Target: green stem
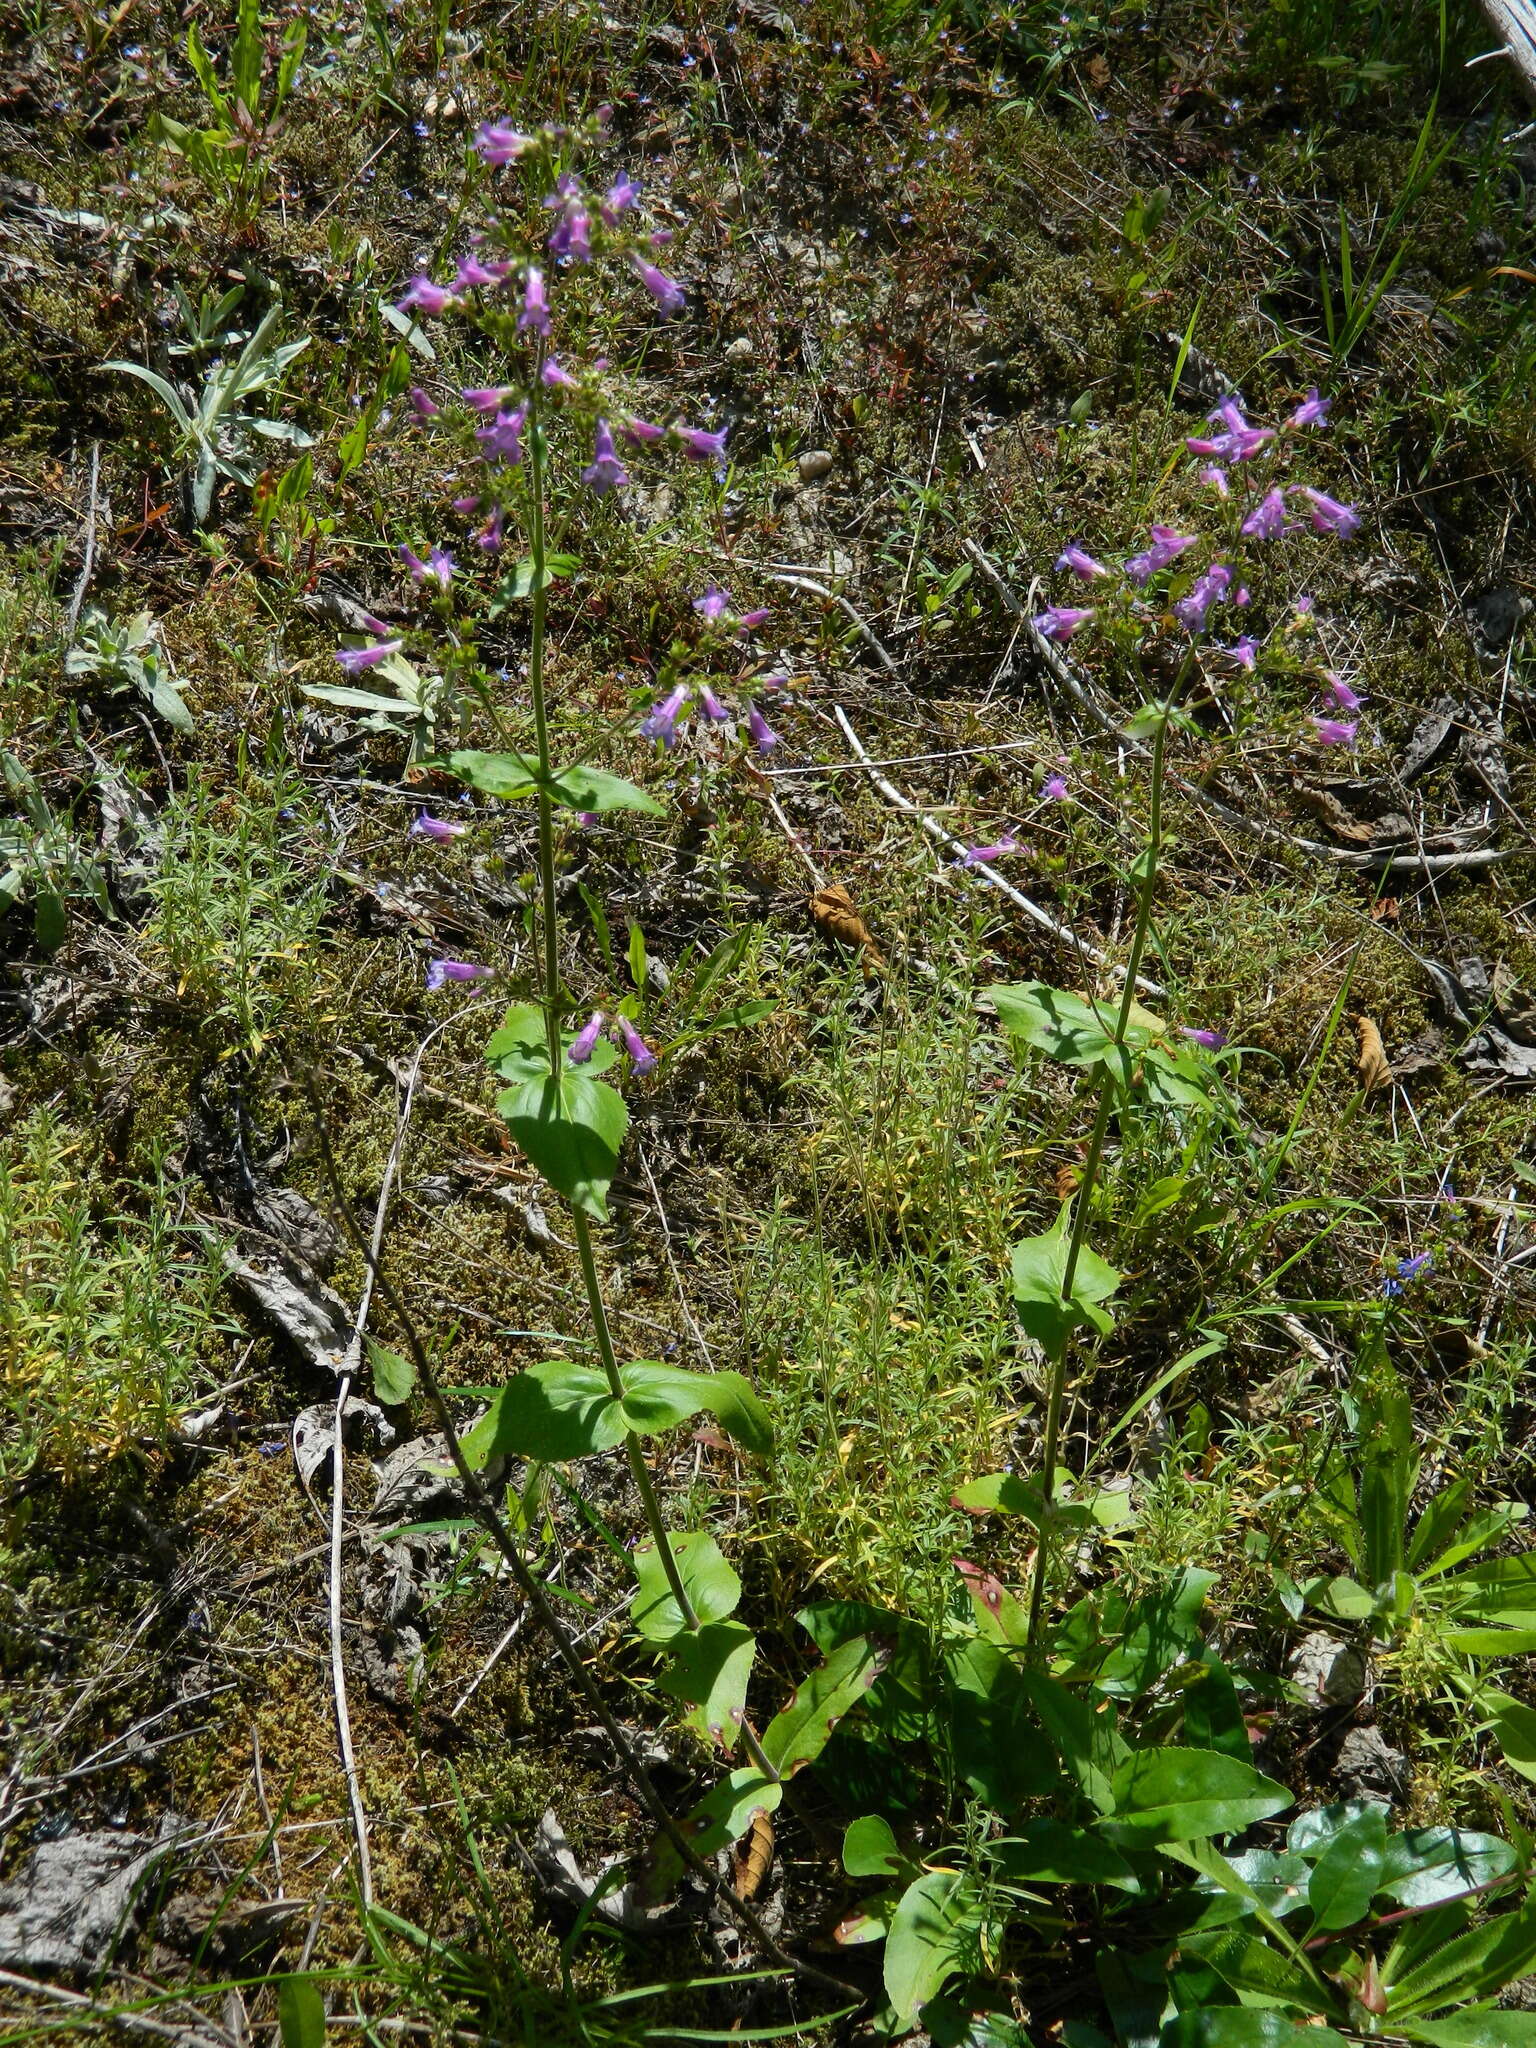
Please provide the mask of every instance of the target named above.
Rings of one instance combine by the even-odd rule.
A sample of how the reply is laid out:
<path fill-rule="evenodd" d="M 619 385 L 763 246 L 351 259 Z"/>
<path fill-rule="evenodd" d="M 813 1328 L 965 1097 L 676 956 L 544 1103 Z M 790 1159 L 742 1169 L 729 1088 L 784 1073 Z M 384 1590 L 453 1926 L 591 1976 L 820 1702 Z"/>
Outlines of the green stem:
<path fill-rule="evenodd" d="M 543 951 L 543 1009 L 551 1073 L 559 1075 L 561 1064 L 560 1021 L 563 995 L 559 966 L 559 926 L 555 867 L 553 805 L 547 789 L 552 765 L 544 677 L 544 658 L 547 635 L 545 449 L 536 375 L 530 398 L 527 424 L 529 499 L 528 537 L 532 578 L 529 683 L 540 785 L 538 792 L 538 853 Z M 701 1621 L 687 1593 L 637 1434 L 627 1430 L 624 1449 L 670 1591 L 688 1630 L 697 1632 Z M 571 1205 L 577 1248 L 599 1357 L 613 1397 L 622 1402 L 625 1392 L 611 1332 L 586 1213 Z"/>
<path fill-rule="evenodd" d="M 1155 730 L 1152 755 L 1149 826 L 1136 918 L 1114 1034 L 1114 1054 L 1121 1055 L 1135 999 L 1137 977 L 1150 935 L 1155 886 L 1162 831 L 1162 803 L 1169 703 Z M 1038 1639 L 1051 1560 L 1057 1460 L 1070 1338 L 1066 1333 L 1052 1362 L 1043 1452 L 1042 1507 L 1026 1638 L 1026 1649 L 1033 1653 Z M 1070 1303 L 1086 1235 L 1093 1192 L 1101 1161 L 1116 1088 L 1116 1069 L 1112 1058 L 1104 1064 L 1088 1148 L 1076 1197 L 1062 1283 L 1062 1300 Z"/>
<path fill-rule="evenodd" d="M 553 804 L 547 786 L 551 770 L 548 717 L 544 685 L 544 653 L 547 634 L 546 551 L 544 488 L 545 456 L 542 421 L 535 396 L 530 396 L 528 427 L 531 502 L 528 528 L 532 577 L 532 606 L 529 675 L 540 783 L 537 798 L 545 1027 L 552 1072 L 559 1073 L 561 988 L 559 968 L 559 937 L 554 848 Z"/>

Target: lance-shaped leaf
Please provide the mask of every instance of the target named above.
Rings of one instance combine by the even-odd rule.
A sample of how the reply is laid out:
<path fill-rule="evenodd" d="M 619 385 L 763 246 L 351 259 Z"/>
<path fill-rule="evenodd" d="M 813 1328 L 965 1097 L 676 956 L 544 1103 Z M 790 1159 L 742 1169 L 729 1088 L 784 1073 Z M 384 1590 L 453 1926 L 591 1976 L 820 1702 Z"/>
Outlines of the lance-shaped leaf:
<path fill-rule="evenodd" d="M 762 1736 L 762 1750 L 770 1763 L 785 1780 L 821 1754 L 840 1720 L 872 1686 L 884 1664 L 884 1654 L 865 1636 L 851 1639 L 832 1652 L 823 1665 L 804 1680 L 786 1707 L 769 1723 Z"/>
<path fill-rule="evenodd" d="M 1104 1834 L 1121 1847 L 1143 1847 L 1237 1833 L 1293 1804 L 1289 1790 L 1233 1757 L 1218 1752 L 1180 1748 L 1153 1748 L 1132 1752 L 1115 1771 L 1112 1783 L 1115 1802 L 1113 1817 L 1100 1823 Z"/>
<path fill-rule="evenodd" d="M 548 787 L 552 800 L 573 810 L 601 813 L 617 810 L 625 810 L 654 815 L 664 814 L 664 806 L 632 782 L 611 773 L 584 764 L 553 771 Z"/>

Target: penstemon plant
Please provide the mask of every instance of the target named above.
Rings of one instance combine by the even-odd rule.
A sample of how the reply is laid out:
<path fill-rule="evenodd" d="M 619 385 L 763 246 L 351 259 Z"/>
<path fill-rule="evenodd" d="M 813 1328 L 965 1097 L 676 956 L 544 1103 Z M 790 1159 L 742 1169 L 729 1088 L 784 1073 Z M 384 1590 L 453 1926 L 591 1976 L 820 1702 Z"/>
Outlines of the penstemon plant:
<path fill-rule="evenodd" d="M 451 1447 L 471 1473 L 509 1456 L 527 1462 L 531 1499 L 542 1467 L 622 1449 L 648 1530 L 633 1552 L 635 1633 L 668 1657 L 658 1683 L 704 1742 L 745 1758 L 650 1855 L 646 1887 L 660 1895 L 682 1874 L 681 1838 L 696 1865 L 778 1806 L 785 1781 L 816 1756 L 879 1671 L 882 1656 L 868 1639 L 839 1645 L 759 1734 L 746 1708 L 757 1640 L 735 1616 L 742 1583 L 707 1530 L 669 1530 L 646 1459 L 644 1442 L 706 1412 L 747 1453 L 767 1454 L 773 1435 L 765 1407 L 743 1375 L 620 1357 L 607 1311 L 592 1230 L 603 1221 L 629 1118 L 617 1073 L 642 1083 L 678 1043 L 754 1022 L 772 1005 L 746 1002 L 699 1021 L 700 1001 L 744 957 L 745 938 L 726 940 L 692 977 L 683 1036 L 657 1051 L 639 1032 L 634 996 L 582 1017 L 562 974 L 562 926 L 557 885 L 557 820 L 572 817 L 584 829 L 606 812 L 660 813 L 662 807 L 639 786 L 584 759 L 557 761 L 546 672 L 549 586 L 577 568 L 551 510 L 562 464 L 599 500 L 630 481 L 620 452 L 669 446 L 690 461 L 723 467 L 725 433 L 681 423 L 663 429 L 633 414 L 605 360 L 578 367 L 556 355 L 549 275 L 609 260 L 630 271 L 666 317 L 683 305 L 681 288 L 653 260 L 670 235 L 639 228 L 638 188 L 622 177 L 597 195 L 576 168 L 604 137 L 606 109 L 587 124 L 519 133 L 500 121 L 481 126 L 475 148 L 492 172 L 518 167 L 555 221 L 540 251 L 506 218 L 491 219 L 447 285 L 416 277 L 399 305 L 403 315 L 466 320 L 507 360 L 508 381 L 440 401 L 418 388 L 411 402 L 423 429 L 445 437 L 458 429 L 476 469 L 453 507 L 475 524 L 473 547 L 490 562 L 519 540 L 524 551 L 502 575 L 492 614 L 526 601 L 529 617 L 527 679 L 532 751 L 453 750 L 438 761 L 482 794 L 535 806 L 539 981 L 531 999 L 511 1004 L 485 1053 L 504 1086 L 496 1104 L 522 1154 L 567 1204 L 592 1327 L 595 1363 L 564 1357 L 529 1366 L 497 1392 L 481 1420 Z M 750 648 L 763 612 L 738 612 L 713 584 L 693 601 L 694 636 L 676 636 L 632 722 L 636 737 L 669 751 L 691 713 L 741 748 L 767 752 L 778 740 L 755 699 L 785 685 Z M 454 613 L 459 567 L 446 548 L 399 550 L 410 580 L 431 600 L 444 675 L 440 699 L 477 694 L 504 740 L 507 722 L 476 657 L 472 624 Z M 406 696 L 420 696 L 402 638 L 375 619 L 337 658 L 350 679 L 377 669 Z M 314 693 L 411 728 L 414 758 L 425 752 L 429 721 L 407 721 L 362 688 L 324 686 Z M 427 977 L 432 988 L 477 981 L 492 971 L 470 961 L 436 960 Z M 413 830 L 435 843 L 451 843 L 463 827 L 423 811 Z M 637 994 L 644 993 L 644 942 L 636 929 L 629 959 Z"/>
<path fill-rule="evenodd" d="M 1225 399 L 1210 417 L 1211 433 L 1187 438 L 1188 454 L 1203 464 L 1198 479 L 1213 492 L 1224 532 L 1198 572 L 1188 567 L 1202 538 L 1159 523 L 1151 526 L 1150 545 L 1127 559 L 1112 597 L 1094 607 L 1052 603 L 1031 622 L 1040 641 L 1062 645 L 1091 623 L 1143 681 L 1154 661 L 1175 674 L 1165 698 L 1147 701 L 1126 728 L 1130 739 L 1150 748 L 1148 841 L 1132 869 L 1137 912 L 1116 1006 L 1039 983 L 993 987 L 984 994 L 1012 1039 L 1098 1075 L 1094 1115 L 1078 1184 L 1049 1231 L 1015 1245 L 1012 1258 L 1013 1298 L 1020 1324 L 1047 1354 L 1049 1375 L 1040 1479 L 1017 1487 L 1019 1504 L 1039 1526 L 1026 1637 L 1029 1650 L 1038 1651 L 1055 1538 L 1059 1527 L 1086 1512 L 1082 1502 L 1065 1511 L 1057 1499 L 1056 1463 L 1070 1351 L 1077 1330 L 1108 1332 L 1121 1276 L 1087 1244 L 1088 1224 L 1111 1118 L 1138 1108 L 1209 1111 L 1218 1099 L 1222 1032 L 1182 1025 L 1175 1033 L 1136 1001 L 1139 971 L 1152 936 L 1156 878 L 1163 845 L 1163 809 L 1169 730 L 1200 731 L 1179 704 L 1192 673 L 1225 675 L 1236 732 L 1257 711 L 1242 687 L 1265 669 L 1282 677 L 1300 666 L 1294 649 L 1314 628 L 1312 600 L 1300 595 L 1264 640 L 1247 630 L 1228 646 L 1216 639 L 1213 616 L 1230 604 L 1247 620 L 1273 545 L 1308 525 L 1315 534 L 1349 537 L 1360 525 L 1356 510 L 1311 485 L 1276 482 L 1274 464 L 1287 461 L 1299 435 L 1325 422 L 1331 404 L 1314 389 L 1279 428 L 1254 427 L 1236 396 Z M 1321 746 L 1354 746 L 1363 699 L 1338 672 L 1318 669 L 1324 708 L 1310 714 L 1310 741 Z M 1071 544 L 1054 565 L 1086 586 L 1114 585 L 1113 571 L 1080 545 Z"/>

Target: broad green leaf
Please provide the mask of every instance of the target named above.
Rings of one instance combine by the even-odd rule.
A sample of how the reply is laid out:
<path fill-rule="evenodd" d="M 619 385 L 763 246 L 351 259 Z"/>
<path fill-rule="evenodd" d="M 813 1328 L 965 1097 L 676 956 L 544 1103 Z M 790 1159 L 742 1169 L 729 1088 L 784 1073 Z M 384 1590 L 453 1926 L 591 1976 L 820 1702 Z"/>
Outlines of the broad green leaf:
<path fill-rule="evenodd" d="M 1057 1788 L 1057 1773 L 1048 1745 L 1040 1739 L 1040 1724 L 1028 1688 L 1021 1680 L 1018 1662 L 991 1643 L 977 1638 L 947 1653 L 944 1660 L 949 1680 L 949 1722 L 954 1765 L 964 1782 L 993 1808 L 1006 1813 Z"/>
<path fill-rule="evenodd" d="M 1380 1801 L 1355 1800 L 1303 1811 L 1291 1824 L 1287 1833 L 1287 1847 L 1290 1852 L 1314 1862 L 1324 1853 L 1332 1841 L 1362 1816 L 1374 1812 L 1385 1818 L 1389 1809 Z"/>
<path fill-rule="evenodd" d="M 1531 1970 L 1536 1961 L 1536 1900 L 1529 1900 L 1516 1912 L 1500 1915 L 1450 1941 L 1388 1987 L 1390 2008 L 1395 2020 L 1433 2011 L 1438 2007 L 1490 1997 Z"/>
<path fill-rule="evenodd" d="M 1328 2014 L 1331 2003 L 1328 1993 L 1308 1969 L 1261 1938 L 1230 1927 L 1187 1937 L 1184 1946 L 1204 1959 L 1228 1985 L 1256 2007 L 1282 2007 L 1310 2014 Z"/>
<path fill-rule="evenodd" d="M 184 701 L 177 686 L 168 679 L 157 674 L 150 686 L 150 699 L 154 708 L 174 729 L 189 733 L 195 730 L 194 721 L 190 710 Z"/>
<path fill-rule="evenodd" d="M 1019 1514 L 1038 1528 L 1047 1512 L 1039 1479 L 1006 1472 L 985 1475 L 960 1487 L 952 1497 L 953 1503 L 971 1513 Z M 1115 1528 L 1124 1526 L 1134 1519 L 1128 1494 L 1120 1490 L 1096 1492 L 1077 1499 L 1060 1497 L 1058 1476 L 1058 1497 L 1052 1500 L 1048 1511 L 1054 1526 L 1066 1529 Z"/>
<path fill-rule="evenodd" d="M 1231 1671 L 1213 1651 L 1207 1651 L 1184 1675 L 1183 1700 L 1185 1741 L 1192 1747 L 1219 1751 L 1247 1762 L 1252 1760 L 1252 1744 L 1244 1720 Z"/>
<path fill-rule="evenodd" d="M 1441 1631 L 1440 1639 L 1446 1646 L 1464 1655 L 1506 1657 L 1523 1656 L 1536 1652 L 1536 1629 L 1504 1627 L 1452 1628 Z"/>
<path fill-rule="evenodd" d="M 415 1387 L 416 1375 L 414 1365 L 399 1354 L 370 1338 L 367 1343 L 374 1390 L 380 1402 L 385 1406 L 400 1405 L 409 1399 Z"/>
<path fill-rule="evenodd" d="M 905 1887 L 882 1892 L 864 1900 L 858 1908 L 837 1924 L 832 1938 L 841 1946 L 866 1945 L 886 1939 Z"/>
<path fill-rule="evenodd" d="M 674 1426 L 705 1410 L 713 1414 L 727 1432 L 747 1450 L 766 1456 L 773 1448 L 772 1424 L 766 1408 L 743 1376 L 734 1372 L 700 1373 L 654 1361 L 639 1361 L 620 1368 L 625 1390 L 623 1411 L 628 1426 L 643 1436 Z"/>
<path fill-rule="evenodd" d="M 1384 1874 L 1386 1843 L 1386 1812 L 1374 1804 L 1356 1817 L 1333 1837 L 1313 1868 L 1308 1887 L 1308 1899 L 1318 1931 L 1333 1931 L 1350 1927 L 1365 1918 Z"/>
<path fill-rule="evenodd" d="M 1179 1748 L 1155 1748 L 1133 1752 L 1113 1775 L 1114 1812 L 1100 1824 L 1107 1838 L 1123 1847 L 1144 1847 L 1241 1832 L 1256 1821 L 1270 1817 L 1292 1804 L 1291 1792 L 1237 1759 L 1218 1752 Z"/>
<path fill-rule="evenodd" d="M 1063 1204 L 1055 1224 L 1046 1232 L 1015 1244 L 1011 1260 L 1014 1306 L 1023 1329 L 1052 1356 L 1057 1356 L 1073 1329 L 1086 1322 L 1102 1334 L 1113 1328 L 1113 1317 L 1099 1305 L 1117 1291 L 1122 1277 L 1086 1245 L 1082 1246 L 1074 1275 L 1071 1301 L 1062 1299 L 1068 1251 L 1070 1204 Z"/>
<path fill-rule="evenodd" d="M 1130 1071 L 1125 1052 L 1117 1049 L 1114 1031 L 1118 1016 L 1118 1002 L 1092 1003 L 1084 997 L 1040 982 L 994 986 L 983 991 L 1010 1037 L 1021 1041 L 1068 1065 L 1091 1066 L 1114 1052 L 1124 1071 Z M 1137 1005 L 1127 1026 L 1125 1047 L 1145 1046 L 1164 1027 Z"/>
<path fill-rule="evenodd" d="M 905 1862 L 888 1821 L 877 1815 L 866 1815 L 850 1823 L 845 1831 L 842 1853 L 843 1868 L 850 1877 L 877 1877 L 897 1875 Z"/>
<path fill-rule="evenodd" d="M 624 1416 L 602 1372 L 563 1358 L 528 1366 L 493 1396 L 489 1410 L 462 1439 L 465 1457 L 476 1470 L 497 1456 L 514 1456 L 549 1464 L 574 1459 L 612 1447 L 625 1435 Z"/>
<path fill-rule="evenodd" d="M 772 1814 L 780 1804 L 783 1789 L 779 1781 L 763 1776 L 754 1765 L 735 1769 L 702 1799 L 684 1822 L 684 1831 L 701 1857 L 708 1859 L 743 1837 L 758 1814 Z"/>
<path fill-rule="evenodd" d="M 1433 2021 L 1418 2020 L 1407 2023 L 1403 2029 L 1411 2040 L 1427 2044 L 1432 2048 L 1536 2048 L 1536 2013 L 1501 2010 L 1466 2012 Z"/>
<path fill-rule="evenodd" d="M 1013 1837 L 1003 1837 L 995 1843 L 1002 1871 L 1011 1880 L 1109 1885 L 1135 1891 L 1140 1884 L 1130 1865 L 1093 1830 L 1073 1827 L 1051 1817 L 1039 1817 L 1025 1822 Z"/>
<path fill-rule="evenodd" d="M 1536 1783 L 1536 1710 L 1508 1695 L 1497 1691 L 1486 1691 L 1479 1695 L 1479 1704 L 1490 1717 L 1488 1727 L 1499 1745 L 1506 1763 L 1524 1777 Z"/>
<path fill-rule="evenodd" d="M 471 750 L 459 750 L 450 755 L 448 765 L 462 780 L 485 793 L 508 800 L 524 798 L 535 793 L 538 785 L 538 763 L 516 752 L 493 753 Z"/>
<path fill-rule="evenodd" d="M 1506 1875 L 1517 1867 L 1519 1858 L 1514 1847 L 1493 1835 L 1444 1827 L 1429 1827 L 1393 1835 L 1387 1842 L 1379 1891 L 1405 1907 L 1424 1910 Z"/>
<path fill-rule="evenodd" d="M 534 564 L 532 557 L 523 557 L 513 565 L 499 587 L 499 593 L 504 599 L 523 600 L 531 595 L 535 586 Z M 579 558 L 564 554 L 552 553 L 545 556 L 542 575 L 538 579 L 540 587 L 547 588 L 555 579 L 572 574 L 579 566 Z"/>
<path fill-rule="evenodd" d="M 538 1005 L 524 1003 L 509 1006 L 502 1023 L 485 1044 L 485 1057 L 505 1080 L 520 1082 L 544 1078 L 550 1071 L 544 1013 Z"/>
<path fill-rule="evenodd" d="M 1116 1729 L 1112 1704 L 1096 1712 L 1081 1697 L 1034 1667 L 1020 1666 L 1015 1672 L 1062 1764 L 1089 1802 L 1102 1814 L 1110 1812 L 1115 1804 L 1112 1776 L 1132 1754 Z"/>
<path fill-rule="evenodd" d="M 277 2005 L 279 2033 L 282 2048 L 323 2048 L 326 2031 L 326 2016 L 323 1998 L 316 1983 L 308 1975 L 288 1975 L 279 1979 L 277 1989 Z"/>
<path fill-rule="evenodd" d="M 399 717 L 413 715 L 416 708 L 401 698 L 388 696 L 347 685 L 305 683 L 301 686 L 306 696 L 344 708 L 356 709 L 382 716 Z"/>
<path fill-rule="evenodd" d="M 545 1179 L 578 1208 L 604 1222 L 607 1217 L 606 1197 L 629 1118 L 622 1097 L 604 1082 L 573 1073 L 530 1080 L 499 1094 L 496 1105 L 517 1145 Z"/>
<path fill-rule="evenodd" d="M 1293 2023 L 1277 2011 L 1230 2007 L 1180 2015 L 1163 2028 L 1157 2048 L 1346 2048 L 1345 2038 L 1331 2029 Z"/>
<path fill-rule="evenodd" d="M 939 1869 L 925 1873 L 908 1888 L 897 1907 L 887 1935 L 884 1963 L 884 1985 L 902 2031 L 911 2026 L 919 2011 L 953 1975 L 973 1967 L 977 1958 L 978 1911 L 973 1889 L 961 1873 Z"/>
<path fill-rule="evenodd" d="M 741 1582 L 709 1534 L 697 1531 L 670 1536 L 670 1546 L 684 1591 L 701 1626 L 725 1620 L 734 1612 L 741 1595 Z M 638 1584 L 631 1606 L 631 1617 L 638 1632 L 650 1642 L 669 1642 L 686 1631 L 687 1624 L 670 1587 L 656 1542 L 649 1540 L 637 1546 L 631 1557 Z"/>
<path fill-rule="evenodd" d="M 785 1780 L 819 1756 L 839 1722 L 872 1686 L 885 1661 L 883 1653 L 865 1637 L 855 1637 L 834 1650 L 823 1665 L 806 1676 L 785 1708 L 770 1721 L 760 1738 L 764 1756 Z"/>
<path fill-rule="evenodd" d="M 1213 1893 L 1215 1903 L 1202 1914 L 1199 1926 L 1220 1926 L 1251 1911 L 1263 1922 L 1266 1915 L 1279 1922 L 1289 1913 L 1305 1907 L 1310 1870 L 1303 1858 L 1289 1853 L 1255 1849 L 1226 1858 L 1208 1841 L 1176 1849 L 1165 1847 L 1164 1853 L 1198 1871 L 1197 1889 Z"/>
<path fill-rule="evenodd" d="M 1340 1575 L 1314 1579 L 1306 1583 L 1303 1590 L 1307 1602 L 1321 1611 L 1342 1619 L 1357 1620 L 1371 1618 L 1376 1612 L 1376 1599 L 1369 1590 L 1348 1576 Z"/>
<path fill-rule="evenodd" d="M 1028 1640 L 1028 1615 L 1021 1602 L 1001 1581 L 972 1562 L 958 1558 L 953 1561 L 972 1603 L 973 1612 L 983 1635 L 992 1642 L 1018 1649 L 1026 1648 Z"/>
<path fill-rule="evenodd" d="M 1200 1648 L 1199 1621 L 1206 1595 L 1218 1578 L 1214 1573 L 1188 1567 L 1176 1572 L 1164 1588 L 1134 1603 L 1125 1614 L 1123 1639 L 1103 1660 L 1093 1675 L 1098 1689 L 1129 1700 L 1141 1697 L 1172 1665 Z"/>
<path fill-rule="evenodd" d="M 1528 1617 L 1536 1612 L 1536 1551 L 1528 1550 L 1518 1555 L 1499 1558 L 1439 1580 L 1438 1591 L 1443 1596 L 1473 1595 L 1469 1607 L 1481 1620 L 1491 1620 L 1504 1613 Z"/>
<path fill-rule="evenodd" d="M 665 807 L 632 782 L 587 764 L 552 772 L 549 791 L 554 801 L 570 809 L 597 813 L 624 810 L 654 815 L 664 815 Z"/>
<path fill-rule="evenodd" d="M 663 1691 L 691 1707 L 683 1722 L 701 1736 L 731 1751 L 738 1739 L 744 1715 L 749 1678 L 756 1651 L 756 1639 L 752 1631 L 736 1621 L 722 1619 L 693 1632 L 685 1631 L 673 1639 L 671 1660 L 658 1682 Z"/>

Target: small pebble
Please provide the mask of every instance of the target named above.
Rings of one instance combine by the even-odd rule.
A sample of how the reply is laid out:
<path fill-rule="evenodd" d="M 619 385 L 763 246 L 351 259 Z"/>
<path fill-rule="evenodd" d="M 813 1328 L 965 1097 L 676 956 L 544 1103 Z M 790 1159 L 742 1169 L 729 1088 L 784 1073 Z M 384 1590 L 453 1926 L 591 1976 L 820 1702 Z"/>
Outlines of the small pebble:
<path fill-rule="evenodd" d="M 809 484 L 819 481 L 831 471 L 835 459 L 833 454 L 826 450 L 814 450 L 803 453 L 798 460 L 798 472 L 802 483 Z"/>

